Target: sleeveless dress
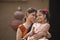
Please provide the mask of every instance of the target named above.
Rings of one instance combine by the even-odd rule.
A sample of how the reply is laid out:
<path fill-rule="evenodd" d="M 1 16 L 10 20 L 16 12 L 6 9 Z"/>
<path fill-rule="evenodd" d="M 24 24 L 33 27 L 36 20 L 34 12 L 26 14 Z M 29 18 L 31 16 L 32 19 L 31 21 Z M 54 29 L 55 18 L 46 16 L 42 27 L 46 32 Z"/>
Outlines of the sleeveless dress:
<path fill-rule="evenodd" d="M 20 25 L 19 26 L 19 27 L 22 33 L 22 38 L 25 36 L 28 31 L 28 28 L 27 30 L 23 24 L 22 24 Z"/>
<path fill-rule="evenodd" d="M 32 27 L 35 27 L 34 32 L 35 34 L 40 32 L 40 29 L 46 25 L 47 24 L 43 24 L 43 25 L 39 23 L 34 23 Z M 49 40 L 45 37 L 38 39 L 39 40 Z M 31 40 L 29 36 L 27 40 Z M 32 40 L 36 40 L 37 39 L 34 39 Z"/>
<path fill-rule="evenodd" d="M 19 26 L 19 27 L 22 33 L 22 39 L 29 31 L 30 33 L 31 28 L 33 24 L 33 22 L 31 25 L 25 26 L 26 24 L 25 23 L 20 25 Z M 29 26 L 29 27 L 28 28 L 28 26 Z M 26 29 L 26 27 L 27 27 L 27 28 Z"/>

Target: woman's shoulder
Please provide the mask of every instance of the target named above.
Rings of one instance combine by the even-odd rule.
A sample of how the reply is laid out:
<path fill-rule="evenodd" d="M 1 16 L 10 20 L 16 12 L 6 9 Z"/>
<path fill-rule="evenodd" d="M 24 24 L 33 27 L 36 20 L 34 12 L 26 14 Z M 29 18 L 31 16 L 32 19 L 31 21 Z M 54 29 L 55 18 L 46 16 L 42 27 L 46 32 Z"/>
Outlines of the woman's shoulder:
<path fill-rule="evenodd" d="M 21 24 L 17 27 L 19 28 L 25 25 Z"/>

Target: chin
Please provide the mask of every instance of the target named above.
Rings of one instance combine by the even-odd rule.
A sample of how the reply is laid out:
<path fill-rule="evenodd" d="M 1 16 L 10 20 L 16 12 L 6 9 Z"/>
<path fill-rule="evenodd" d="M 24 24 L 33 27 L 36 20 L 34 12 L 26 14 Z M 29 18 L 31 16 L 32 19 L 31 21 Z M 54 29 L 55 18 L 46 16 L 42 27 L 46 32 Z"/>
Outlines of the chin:
<path fill-rule="evenodd" d="M 40 23 L 42 21 L 37 21 Z"/>
<path fill-rule="evenodd" d="M 36 21 L 31 21 L 33 23 Z"/>

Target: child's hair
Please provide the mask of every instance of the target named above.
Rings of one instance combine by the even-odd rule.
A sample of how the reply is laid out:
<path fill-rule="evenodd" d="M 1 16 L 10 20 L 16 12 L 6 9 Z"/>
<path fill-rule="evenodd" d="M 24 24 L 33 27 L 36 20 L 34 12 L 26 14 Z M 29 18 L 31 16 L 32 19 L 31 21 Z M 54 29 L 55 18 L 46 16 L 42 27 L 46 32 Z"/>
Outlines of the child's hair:
<path fill-rule="evenodd" d="M 50 18 L 50 16 L 47 9 L 40 9 L 39 12 L 40 12 L 44 15 L 46 15 L 47 22 L 49 22 Z"/>

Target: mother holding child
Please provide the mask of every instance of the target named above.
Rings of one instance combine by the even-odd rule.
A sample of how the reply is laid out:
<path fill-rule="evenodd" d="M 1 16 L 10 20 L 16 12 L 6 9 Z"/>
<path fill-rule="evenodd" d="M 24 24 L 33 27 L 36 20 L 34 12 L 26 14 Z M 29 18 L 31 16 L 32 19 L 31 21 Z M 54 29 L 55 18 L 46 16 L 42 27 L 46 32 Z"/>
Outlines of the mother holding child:
<path fill-rule="evenodd" d="M 17 29 L 17 33 L 16 33 L 16 40 L 48 40 L 49 38 L 51 38 L 51 34 L 49 33 L 50 24 L 49 24 L 49 15 L 48 15 L 48 10 L 44 9 L 37 10 L 33 8 L 28 8 L 27 13 L 26 13 L 26 20 L 25 23 L 21 24 L 21 25 L 19 25 L 18 29 Z M 30 28 L 32 28 L 30 29 Z M 30 30 L 30 31 L 29 31 Z"/>

